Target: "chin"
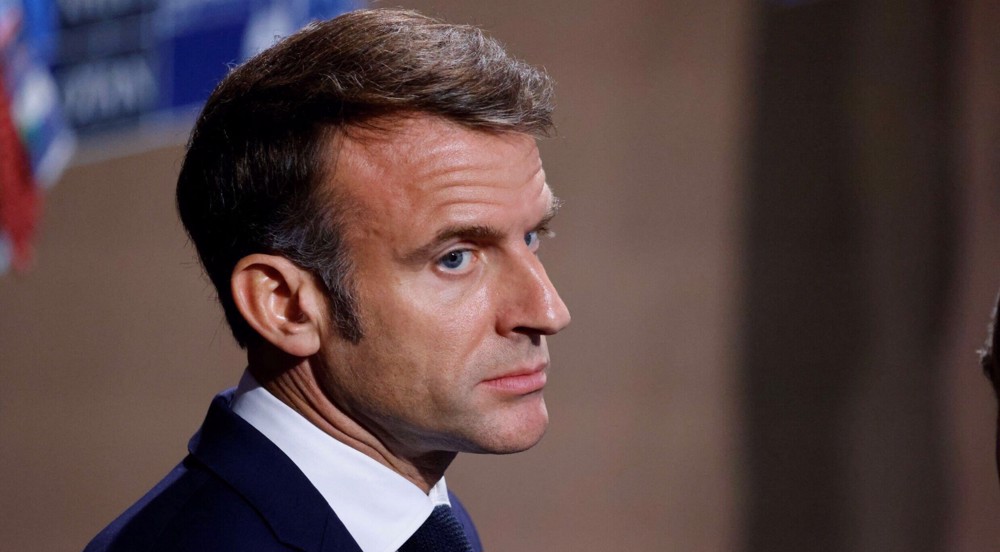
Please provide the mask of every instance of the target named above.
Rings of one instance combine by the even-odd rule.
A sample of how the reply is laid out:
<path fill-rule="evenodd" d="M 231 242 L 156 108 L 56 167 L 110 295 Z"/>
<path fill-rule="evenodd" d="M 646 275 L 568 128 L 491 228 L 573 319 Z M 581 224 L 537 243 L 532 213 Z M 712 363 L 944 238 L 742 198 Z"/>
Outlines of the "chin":
<path fill-rule="evenodd" d="M 495 454 L 510 454 L 524 451 L 531 448 L 540 441 L 546 431 L 548 424 L 548 414 L 543 401 L 539 401 L 538 405 L 528 409 L 507 413 L 499 419 L 490 424 L 492 428 L 481 435 L 474 450 L 468 452 Z"/>

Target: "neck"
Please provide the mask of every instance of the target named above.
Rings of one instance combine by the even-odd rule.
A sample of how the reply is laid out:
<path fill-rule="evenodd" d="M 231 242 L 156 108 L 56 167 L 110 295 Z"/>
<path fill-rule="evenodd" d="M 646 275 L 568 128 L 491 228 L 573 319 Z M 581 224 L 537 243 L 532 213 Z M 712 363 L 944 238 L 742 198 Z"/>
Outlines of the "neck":
<path fill-rule="evenodd" d="M 390 435 L 380 435 L 374 425 L 352 417 L 322 390 L 310 359 L 292 357 L 270 348 L 266 350 L 254 349 L 248 352 L 250 374 L 268 391 L 314 425 L 335 439 L 365 454 L 401 475 L 426 493 L 443 477 L 445 471 L 457 454 L 446 451 L 410 451 Z"/>

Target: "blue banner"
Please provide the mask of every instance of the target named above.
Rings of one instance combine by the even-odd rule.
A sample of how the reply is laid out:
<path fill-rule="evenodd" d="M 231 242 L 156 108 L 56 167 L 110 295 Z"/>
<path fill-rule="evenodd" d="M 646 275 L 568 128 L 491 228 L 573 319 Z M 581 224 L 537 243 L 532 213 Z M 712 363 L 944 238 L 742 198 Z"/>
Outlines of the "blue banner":
<path fill-rule="evenodd" d="M 229 68 L 272 44 L 278 38 L 293 32 L 311 20 L 332 17 L 359 6 L 360 2 L 353 0 L 36 0 L 34 12 L 40 20 L 34 24 L 46 51 L 61 98 L 63 111 L 69 123 L 81 136 L 134 126 L 148 120 L 160 121 L 197 110 Z"/>
<path fill-rule="evenodd" d="M 43 201 L 42 189 L 56 181 L 72 157 L 78 137 L 109 136 L 121 131 L 132 131 L 151 123 L 157 126 L 190 122 L 213 88 L 232 67 L 313 20 L 333 17 L 363 4 L 362 0 L 0 0 L 0 275 L 11 266 L 25 271 L 32 263 L 32 242 Z M 116 155 L 114 148 L 100 147 L 101 156 Z"/>

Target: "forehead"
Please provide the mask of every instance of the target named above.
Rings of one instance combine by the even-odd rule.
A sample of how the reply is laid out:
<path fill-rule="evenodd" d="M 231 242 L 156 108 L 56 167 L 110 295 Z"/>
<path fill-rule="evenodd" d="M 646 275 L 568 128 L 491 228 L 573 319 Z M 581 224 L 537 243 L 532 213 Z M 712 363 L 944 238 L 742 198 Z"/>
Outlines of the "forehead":
<path fill-rule="evenodd" d="M 340 138 L 333 184 L 375 215 L 397 217 L 407 214 L 419 217 L 441 215 L 444 210 L 451 218 L 460 217 L 462 209 L 508 206 L 530 208 L 533 203 L 551 201 L 535 139 L 527 134 L 508 132 L 503 133 L 472 130 L 436 117 L 418 116 L 394 121 L 375 130 L 354 130 Z"/>

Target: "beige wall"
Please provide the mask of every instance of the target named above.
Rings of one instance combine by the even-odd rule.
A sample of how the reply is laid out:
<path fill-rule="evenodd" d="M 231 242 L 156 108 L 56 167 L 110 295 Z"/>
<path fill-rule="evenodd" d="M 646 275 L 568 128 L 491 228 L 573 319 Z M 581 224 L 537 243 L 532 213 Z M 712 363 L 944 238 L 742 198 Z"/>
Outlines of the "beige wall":
<path fill-rule="evenodd" d="M 545 66 L 557 81 L 559 137 L 544 142 L 542 150 L 551 185 L 567 202 L 543 255 L 552 277 L 574 315 L 573 325 L 551 341 L 554 368 L 546 394 L 552 419 L 549 435 L 532 451 L 507 457 L 460 456 L 448 480 L 472 512 L 490 551 L 662 550 L 728 551 L 742 548 L 741 429 L 738 396 L 741 240 L 746 128 L 753 94 L 748 85 L 754 53 L 753 9 L 747 0 L 598 2 L 426 0 L 402 3 L 450 20 L 484 25 L 526 60 Z M 14 550 L 75 550 L 179 462 L 214 393 L 235 383 L 244 365 L 173 212 L 172 193 L 182 149 L 173 147 L 131 157 L 74 167 L 48 196 L 36 268 L 30 274 L 0 276 L 0 548 Z M 968 76 L 979 87 L 963 96 L 969 175 L 979 188 L 966 207 L 977 212 L 963 232 L 961 292 L 950 322 L 956 358 L 981 338 L 985 297 L 1000 278 L 997 244 L 996 128 L 994 44 L 969 46 Z M 948 480 L 953 489 L 955 550 L 988 550 L 1000 537 L 995 518 L 999 495 L 988 457 L 994 407 L 973 367 L 958 361 L 948 377 L 954 443 Z M 966 13 L 964 18 L 986 37 L 992 28 Z"/>

